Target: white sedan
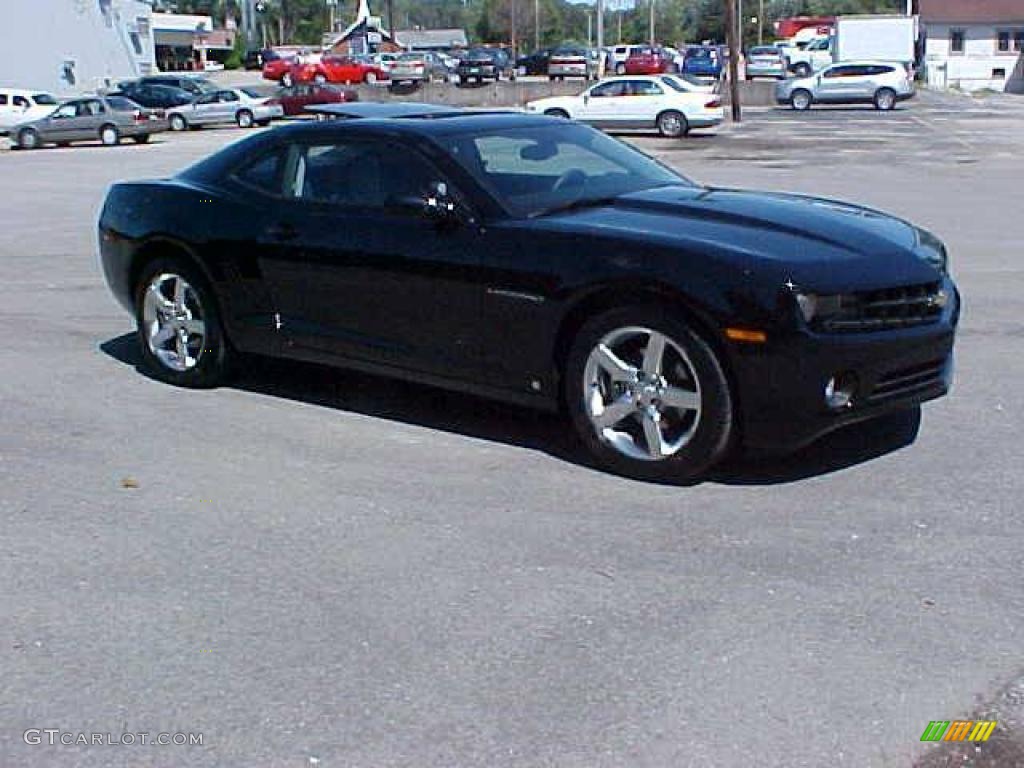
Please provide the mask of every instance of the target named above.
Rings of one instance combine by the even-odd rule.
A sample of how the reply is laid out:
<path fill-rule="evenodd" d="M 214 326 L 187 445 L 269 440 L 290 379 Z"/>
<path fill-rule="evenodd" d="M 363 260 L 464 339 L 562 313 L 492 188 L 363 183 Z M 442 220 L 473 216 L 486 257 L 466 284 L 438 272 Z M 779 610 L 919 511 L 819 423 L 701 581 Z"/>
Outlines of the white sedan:
<path fill-rule="evenodd" d="M 201 94 L 191 103 L 166 110 L 171 130 L 181 131 L 191 127 L 215 124 L 234 123 L 243 128 L 249 128 L 256 124 L 267 125 L 273 119 L 285 116 L 283 107 L 275 101 L 244 89 L 225 89 Z"/>
<path fill-rule="evenodd" d="M 716 93 L 697 88 L 679 76 L 667 75 L 623 76 L 604 80 L 573 97 L 553 97 L 530 102 L 526 106 L 526 111 L 573 119 L 606 129 L 643 129 L 656 128 L 661 135 L 668 137 L 682 137 L 692 128 L 705 128 L 720 124 L 725 118 L 720 98 Z"/>

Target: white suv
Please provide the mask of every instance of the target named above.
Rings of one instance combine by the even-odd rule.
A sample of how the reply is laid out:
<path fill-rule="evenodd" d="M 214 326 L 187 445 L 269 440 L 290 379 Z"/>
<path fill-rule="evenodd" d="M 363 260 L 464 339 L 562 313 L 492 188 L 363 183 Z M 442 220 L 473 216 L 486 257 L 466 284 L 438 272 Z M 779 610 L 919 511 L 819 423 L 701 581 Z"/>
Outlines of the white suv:
<path fill-rule="evenodd" d="M 45 92 L 22 90 L 0 87 L 0 133 L 7 133 L 15 126 L 22 123 L 36 120 L 47 116 L 57 108 L 59 102 L 50 94 Z"/>

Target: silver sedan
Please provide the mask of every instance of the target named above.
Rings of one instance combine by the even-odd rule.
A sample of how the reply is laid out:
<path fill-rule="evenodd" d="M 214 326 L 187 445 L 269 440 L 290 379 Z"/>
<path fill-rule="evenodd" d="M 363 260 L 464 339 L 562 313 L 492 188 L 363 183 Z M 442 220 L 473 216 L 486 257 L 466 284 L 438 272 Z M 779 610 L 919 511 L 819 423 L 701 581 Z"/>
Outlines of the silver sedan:
<path fill-rule="evenodd" d="M 873 103 L 876 109 L 885 111 L 892 110 L 897 102 L 914 96 L 915 90 L 906 68 L 902 64 L 876 61 L 848 61 L 831 65 L 809 76 L 786 80 L 777 84 L 775 94 L 776 101 L 781 104 L 789 104 L 793 109 L 802 111 L 810 108 L 813 103 L 847 104 L 852 103 Z"/>
<path fill-rule="evenodd" d="M 65 146 L 74 142 L 99 140 L 106 146 L 116 145 L 124 138 L 130 138 L 139 144 L 147 142 L 151 134 L 166 130 L 167 123 L 159 112 L 147 109 L 122 96 L 94 96 L 64 102 L 48 116 L 16 126 L 11 135 L 14 144 L 23 149 L 34 149 L 49 143 Z"/>
<path fill-rule="evenodd" d="M 206 125 L 234 123 L 243 128 L 249 128 L 255 125 L 268 125 L 272 119 L 285 116 L 283 107 L 272 99 L 244 89 L 223 89 L 200 95 L 192 102 L 186 105 L 172 108 L 167 111 L 167 117 L 172 130 L 179 131 Z"/>

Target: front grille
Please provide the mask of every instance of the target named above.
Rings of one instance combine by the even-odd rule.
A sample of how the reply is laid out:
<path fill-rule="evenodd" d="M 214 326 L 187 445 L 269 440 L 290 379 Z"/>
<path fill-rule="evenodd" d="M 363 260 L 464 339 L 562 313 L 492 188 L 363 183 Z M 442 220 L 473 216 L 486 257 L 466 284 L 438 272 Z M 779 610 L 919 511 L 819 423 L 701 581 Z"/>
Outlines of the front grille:
<path fill-rule="evenodd" d="M 942 382 L 946 361 L 940 359 L 887 373 L 879 379 L 868 398 L 869 402 L 875 404 L 912 395 L 928 389 Z"/>
<path fill-rule="evenodd" d="M 933 323 L 939 319 L 947 299 L 939 282 L 861 292 L 842 296 L 838 311 L 817 320 L 818 330 L 830 333 L 844 333 L 886 330 Z"/>

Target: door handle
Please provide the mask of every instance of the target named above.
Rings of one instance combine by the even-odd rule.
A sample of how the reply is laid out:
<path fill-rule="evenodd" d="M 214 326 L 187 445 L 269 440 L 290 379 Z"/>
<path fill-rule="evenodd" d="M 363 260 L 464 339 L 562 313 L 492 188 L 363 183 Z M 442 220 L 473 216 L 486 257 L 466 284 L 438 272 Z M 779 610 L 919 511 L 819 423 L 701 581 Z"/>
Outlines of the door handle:
<path fill-rule="evenodd" d="M 286 241 L 291 240 L 297 237 L 298 232 L 293 225 L 286 223 L 276 223 L 268 226 L 265 231 L 266 235 L 271 238 L 278 241 Z"/>

